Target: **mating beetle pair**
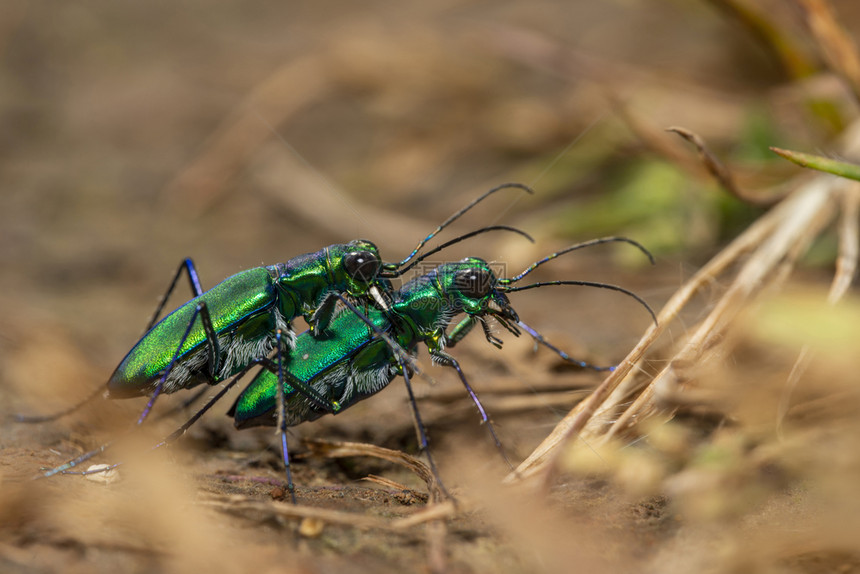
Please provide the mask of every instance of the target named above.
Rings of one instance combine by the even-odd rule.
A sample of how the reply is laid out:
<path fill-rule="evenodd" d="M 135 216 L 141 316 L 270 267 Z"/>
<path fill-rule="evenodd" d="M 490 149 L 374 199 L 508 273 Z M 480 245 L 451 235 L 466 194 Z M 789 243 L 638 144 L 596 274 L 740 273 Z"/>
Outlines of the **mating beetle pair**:
<path fill-rule="evenodd" d="M 206 293 L 201 290 L 193 264 L 187 259 L 176 273 L 165 300 L 185 269 L 196 296 L 150 328 L 108 380 L 106 397 L 151 396 L 137 423 L 143 423 L 160 392 L 169 393 L 203 383 L 217 384 L 237 374 L 228 387 L 257 363 L 264 367 L 238 398 L 231 411 L 238 427 L 278 423 L 289 489 L 293 493 L 286 443 L 286 427 L 330 413 L 335 413 L 380 390 L 401 373 L 409 389 L 410 356 L 423 341 L 436 361 L 455 368 L 486 422 L 488 418 L 455 359 L 442 350 L 460 340 L 476 324 L 481 323 L 488 341 L 499 347 L 502 343 L 490 333 L 486 318 L 493 317 L 514 334 L 519 334 L 518 326 L 554 350 L 538 333 L 520 321 L 504 293 L 553 284 L 593 285 L 617 290 L 642 300 L 620 287 L 577 281 L 558 281 L 519 287 L 510 286 L 542 263 L 569 251 L 600 242 L 625 241 L 649 253 L 637 243 L 625 238 L 608 238 L 574 246 L 540 260 L 514 278 L 497 279 L 484 261 L 474 258 L 444 265 L 394 291 L 389 282 L 421 260 L 455 242 L 487 231 L 506 230 L 528 235 L 507 226 L 487 227 L 456 239 L 426 253 L 405 267 L 431 238 L 480 201 L 502 188 L 529 189 L 516 183 L 492 189 L 449 218 L 417 246 L 401 263 L 382 263 L 375 245 L 364 240 L 333 246 L 274 266 L 252 269 L 233 276 Z M 99 448 L 45 474 L 64 473 L 104 449 Z M 312 328 L 296 338 L 289 323 L 301 314 Z M 176 434 L 181 433 L 227 391 L 226 387 Z M 450 334 L 446 332 L 455 314 L 465 312 L 468 316 Z M 424 447 L 426 439 L 414 399 L 412 403 Z M 18 417 L 23 421 L 38 421 L 55 417 Z M 163 300 L 151 323 L 155 322 L 164 304 Z M 350 312 L 337 312 L 344 305 Z"/>

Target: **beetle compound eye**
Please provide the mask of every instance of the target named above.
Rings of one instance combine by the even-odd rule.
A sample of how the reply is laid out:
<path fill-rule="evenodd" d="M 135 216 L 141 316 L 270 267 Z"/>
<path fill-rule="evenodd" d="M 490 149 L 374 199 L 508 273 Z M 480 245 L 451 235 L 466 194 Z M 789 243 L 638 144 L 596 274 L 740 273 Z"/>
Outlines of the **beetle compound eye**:
<path fill-rule="evenodd" d="M 348 275 L 353 278 L 364 282 L 368 282 L 374 279 L 378 273 L 381 263 L 377 255 L 369 251 L 360 251 L 350 253 L 344 256 L 344 267 Z"/>
<path fill-rule="evenodd" d="M 489 274 L 484 270 L 477 268 L 459 270 L 455 275 L 454 280 L 454 287 L 463 295 L 470 298 L 477 299 L 485 297 L 489 292 L 491 286 Z"/>

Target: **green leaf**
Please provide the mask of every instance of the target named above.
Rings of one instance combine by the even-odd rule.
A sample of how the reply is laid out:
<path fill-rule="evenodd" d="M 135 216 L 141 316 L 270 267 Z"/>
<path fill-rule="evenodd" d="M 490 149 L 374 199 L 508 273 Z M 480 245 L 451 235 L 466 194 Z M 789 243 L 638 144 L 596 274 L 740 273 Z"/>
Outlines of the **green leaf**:
<path fill-rule="evenodd" d="M 840 161 L 820 156 L 772 147 L 770 149 L 782 157 L 787 159 L 803 167 L 806 167 L 854 180 L 860 181 L 860 165 Z"/>

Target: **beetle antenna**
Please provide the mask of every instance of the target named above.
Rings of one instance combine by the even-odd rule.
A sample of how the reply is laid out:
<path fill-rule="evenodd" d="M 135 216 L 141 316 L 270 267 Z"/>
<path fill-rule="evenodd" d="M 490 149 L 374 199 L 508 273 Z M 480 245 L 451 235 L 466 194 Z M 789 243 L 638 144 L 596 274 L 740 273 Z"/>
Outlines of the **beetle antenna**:
<path fill-rule="evenodd" d="M 531 327 L 518 320 L 517 325 L 529 334 L 536 342 L 541 344 L 553 351 L 564 360 L 585 369 L 590 369 L 596 371 L 614 371 L 616 366 L 597 366 L 584 361 L 579 360 L 572 357 L 545 339 L 541 334 Z"/>
<path fill-rule="evenodd" d="M 611 236 L 592 240 L 570 246 L 560 251 L 551 254 L 535 262 L 528 267 L 520 274 L 510 278 L 499 279 L 499 283 L 506 285 L 514 283 L 520 280 L 541 265 L 564 254 L 584 248 L 607 243 L 618 242 L 622 242 L 630 244 L 642 251 L 648 258 L 651 264 L 655 264 L 654 256 L 642 245 L 636 241 L 625 237 L 617 236 Z"/>
<path fill-rule="evenodd" d="M 9 415 L 10 419 L 16 422 L 29 424 L 36 423 L 41 423 L 55 420 L 72 413 L 78 410 L 106 392 L 103 386 L 96 389 L 84 399 L 77 403 L 60 411 L 47 415 L 39 415 L 13 414 Z"/>
<path fill-rule="evenodd" d="M 521 235 L 534 244 L 534 239 L 527 233 L 514 227 L 503 225 L 495 225 L 481 228 L 477 230 L 464 234 L 438 246 L 420 256 L 410 264 L 403 268 L 392 272 L 383 272 L 378 275 L 384 278 L 393 278 L 401 276 L 417 265 L 428 257 L 437 253 L 450 246 L 480 234 L 498 230 L 507 231 Z"/>
<path fill-rule="evenodd" d="M 404 259 L 398 263 L 392 264 L 386 264 L 385 268 L 389 271 L 394 271 L 411 261 L 417 254 L 425 244 L 429 241 L 445 228 L 463 215 L 479 203 L 491 195 L 501 190 L 514 188 L 523 190 L 531 194 L 535 193 L 532 189 L 524 184 L 511 182 L 502 184 L 489 190 L 477 198 L 461 209 L 454 213 L 425 238 L 419 242 L 415 249 Z"/>
<path fill-rule="evenodd" d="M 501 286 L 496 289 L 505 293 L 508 293 L 541 287 L 555 285 L 568 285 L 587 286 L 612 290 L 625 294 L 634 299 L 638 302 L 647 310 L 655 324 L 658 324 L 656 315 L 652 308 L 642 298 L 631 291 L 616 285 L 596 282 L 572 280 L 560 280 L 556 281 L 538 282 L 533 284 L 517 287 L 507 287 Z"/>

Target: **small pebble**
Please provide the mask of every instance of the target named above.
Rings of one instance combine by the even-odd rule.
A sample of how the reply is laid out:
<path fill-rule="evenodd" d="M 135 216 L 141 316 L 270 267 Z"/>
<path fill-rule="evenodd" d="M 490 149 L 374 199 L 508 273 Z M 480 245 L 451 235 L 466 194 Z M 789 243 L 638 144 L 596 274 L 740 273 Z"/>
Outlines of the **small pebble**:
<path fill-rule="evenodd" d="M 87 470 L 88 473 L 94 473 L 84 475 L 87 480 L 103 484 L 109 484 L 119 480 L 120 479 L 119 472 L 116 468 L 110 468 L 110 465 L 104 464 L 91 465 Z"/>
<path fill-rule="evenodd" d="M 325 522 L 319 519 L 311 517 L 306 517 L 301 521 L 298 532 L 301 536 L 308 538 L 316 538 L 320 536 L 324 530 Z"/>

